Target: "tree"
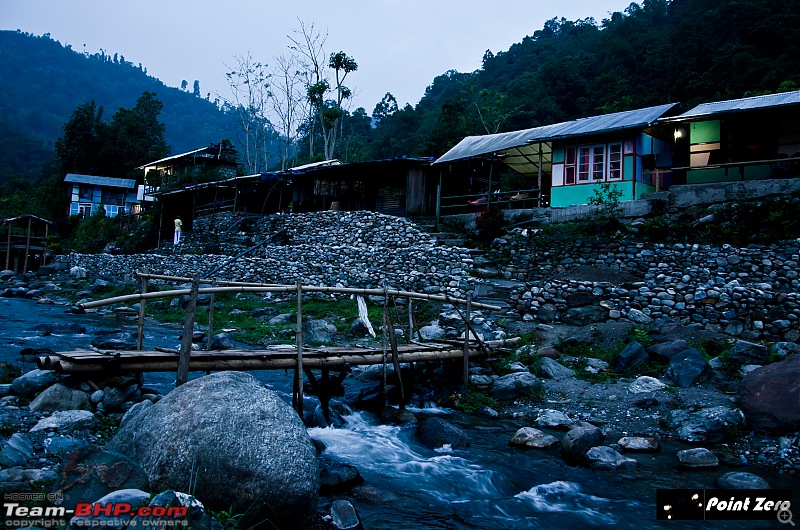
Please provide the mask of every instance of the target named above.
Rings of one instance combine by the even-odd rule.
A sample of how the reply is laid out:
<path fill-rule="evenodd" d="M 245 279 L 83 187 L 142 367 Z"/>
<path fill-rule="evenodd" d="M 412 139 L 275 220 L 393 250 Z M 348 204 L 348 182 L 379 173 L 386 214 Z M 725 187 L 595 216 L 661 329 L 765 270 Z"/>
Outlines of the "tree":
<path fill-rule="evenodd" d="M 301 90 L 302 82 L 300 67 L 296 57 L 282 55 L 275 58 L 276 69 L 272 75 L 273 85 L 270 99 L 274 116 L 280 135 L 279 140 L 281 144 L 281 170 L 287 169 L 299 132 L 300 124 L 303 117 L 302 112 L 304 97 Z"/>
<path fill-rule="evenodd" d="M 372 118 L 377 122 L 379 122 L 385 118 L 392 115 L 399 110 L 396 98 L 391 93 L 387 92 L 381 100 L 375 107 L 372 114 Z"/>
<path fill-rule="evenodd" d="M 186 80 L 182 80 L 180 87 L 182 91 L 184 91 L 188 90 L 188 83 Z"/>
<path fill-rule="evenodd" d="M 267 69 L 267 65 L 256 61 L 249 52 L 245 55 L 233 55 L 236 63 L 233 67 L 226 65 L 229 70 L 226 74 L 233 98 L 226 101 L 229 109 L 236 113 L 241 134 L 240 143 L 244 148 L 244 163 L 247 171 L 252 174 L 267 170 L 269 154 L 268 144 L 272 136 L 272 128 L 267 115 L 269 100 L 270 74 Z"/>
<path fill-rule="evenodd" d="M 193 95 L 197 97 L 201 97 L 199 80 L 195 80 L 193 86 Z"/>
<path fill-rule="evenodd" d="M 94 100 L 77 107 L 63 127 L 63 134 L 55 143 L 56 158 L 62 173 L 101 174 L 105 170 L 100 154 L 105 148 L 105 144 L 108 139 L 108 127 L 102 120 L 103 108 L 97 106 Z"/>
<path fill-rule="evenodd" d="M 163 105 L 153 92 L 144 92 L 137 100 L 136 104 L 132 109 L 120 108 L 113 117 L 110 125 L 111 141 L 106 144 L 111 150 L 106 149 L 107 172 L 105 176 L 124 177 L 131 176 L 134 168 L 151 161 L 165 157 L 170 152 L 164 136 L 165 127 L 158 121 Z M 139 181 L 141 176 L 136 172 L 136 176 Z"/>
<path fill-rule="evenodd" d="M 341 132 L 341 120 L 344 114 L 343 103 L 351 98 L 354 93 L 344 83 L 348 75 L 358 69 L 358 65 L 354 59 L 342 51 L 330 54 L 327 64 L 324 60 L 325 55 L 324 46 L 327 36 L 316 31 L 313 24 L 307 26 L 300 20 L 300 30 L 296 32 L 298 38 L 289 37 L 292 43 L 291 49 L 296 52 L 299 61 L 306 70 L 306 97 L 312 111 L 313 116 L 321 132 L 325 159 L 333 159 L 337 137 Z M 333 70 L 333 78 L 329 79 L 329 70 Z"/>

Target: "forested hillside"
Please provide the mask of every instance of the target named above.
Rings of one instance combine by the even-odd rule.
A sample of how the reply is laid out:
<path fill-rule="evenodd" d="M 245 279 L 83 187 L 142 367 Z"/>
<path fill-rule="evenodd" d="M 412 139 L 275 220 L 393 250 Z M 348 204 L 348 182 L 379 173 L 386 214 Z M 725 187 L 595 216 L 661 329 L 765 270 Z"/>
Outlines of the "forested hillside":
<path fill-rule="evenodd" d="M 146 66 L 132 64 L 119 55 L 110 56 L 105 53 L 86 55 L 63 46 L 46 35 L 38 37 L 18 31 L 0 31 L 0 114 L 0 141 L 5 147 L 0 152 L 0 175 L 9 172 L 38 178 L 41 163 L 52 157 L 54 143 L 63 134 L 62 127 L 77 107 L 94 100 L 109 119 L 120 107 L 132 107 L 143 92 L 153 92 L 164 105 L 160 120 L 165 125 L 167 142 L 173 152 L 185 152 L 234 135 L 234 121 L 218 109 L 214 103 L 192 93 L 169 87 L 146 73 Z"/>

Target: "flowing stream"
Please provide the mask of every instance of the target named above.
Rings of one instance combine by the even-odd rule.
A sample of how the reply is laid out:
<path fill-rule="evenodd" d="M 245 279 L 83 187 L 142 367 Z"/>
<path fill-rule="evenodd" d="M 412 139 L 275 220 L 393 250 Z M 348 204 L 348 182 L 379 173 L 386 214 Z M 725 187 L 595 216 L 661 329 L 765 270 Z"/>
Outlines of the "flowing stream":
<path fill-rule="evenodd" d="M 715 487 L 714 481 L 728 469 L 685 472 L 676 470 L 675 451 L 687 447 L 667 440 L 659 453 L 635 456 L 642 466 L 634 472 L 622 475 L 566 465 L 555 450 L 542 452 L 512 448 L 507 444 L 514 432 L 525 424 L 524 420 L 484 420 L 452 411 L 427 406 L 412 410 L 420 415 L 441 414 L 468 434 L 472 445 L 466 450 L 429 449 L 417 442 L 413 427 L 382 425 L 369 413 L 353 412 L 345 417 L 347 424 L 341 428 L 311 428 L 308 434 L 327 445 L 326 453 L 358 468 L 366 483 L 351 492 L 320 497 L 321 510 L 337 498 L 351 498 L 367 530 L 446 529 L 594 528 L 611 527 L 632 529 L 651 528 L 750 528 L 781 527 L 776 522 L 666 522 L 662 524 L 655 520 L 655 488 Z M 95 331 L 106 329 L 135 329 L 135 321 L 94 314 L 77 315 L 65 313 L 65 305 L 40 305 L 27 300 L 0 298 L 0 361 L 19 363 L 19 351 L 24 348 L 50 348 L 56 351 L 88 347 Z M 145 346 L 177 347 L 179 330 L 175 327 L 147 323 Z M 286 393 L 291 391 L 291 373 L 268 371 L 253 374 L 276 391 Z M 86 334 L 51 334 L 43 336 L 32 327 L 45 322 L 85 325 Z M 175 375 L 169 372 L 145 375 L 145 384 L 166 394 L 173 386 Z M 763 477 L 775 488 L 792 488 L 794 477 L 779 475 L 771 470 L 744 468 Z M 22 365 L 24 371 L 36 366 Z"/>

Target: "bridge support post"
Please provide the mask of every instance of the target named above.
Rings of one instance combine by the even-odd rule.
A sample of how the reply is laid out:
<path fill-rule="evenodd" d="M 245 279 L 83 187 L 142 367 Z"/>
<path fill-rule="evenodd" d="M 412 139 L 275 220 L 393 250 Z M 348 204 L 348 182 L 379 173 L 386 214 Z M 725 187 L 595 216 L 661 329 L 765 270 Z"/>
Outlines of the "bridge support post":
<path fill-rule="evenodd" d="M 186 311 L 186 319 L 185 319 L 179 360 L 176 378 L 176 387 L 180 386 L 188 381 L 188 375 L 193 333 L 194 329 L 195 313 L 199 287 L 199 275 L 193 275 L 190 297 Z"/>
<path fill-rule="evenodd" d="M 399 406 L 400 410 L 405 410 L 405 398 L 398 356 L 397 342 L 389 308 L 388 301 L 385 305 L 384 316 L 384 323 L 388 332 L 392 354 L 393 365 L 400 392 L 400 401 Z"/>
<path fill-rule="evenodd" d="M 296 333 L 297 355 L 297 363 L 294 376 L 293 406 L 302 420 L 303 418 L 303 363 L 302 352 L 303 348 L 302 327 L 302 283 L 298 279 L 296 283 L 297 297 L 297 322 Z"/>
<path fill-rule="evenodd" d="M 464 354 L 463 355 L 463 384 L 466 390 L 468 388 L 469 378 L 469 354 L 468 356 L 469 348 L 470 336 L 472 333 L 470 325 L 471 314 L 471 305 L 472 295 L 468 293 L 466 301 L 465 315 L 464 319 L 466 324 L 465 329 Z M 476 339 L 477 341 L 477 334 Z"/>
<path fill-rule="evenodd" d="M 137 344 L 138 350 L 143 350 L 144 325 L 145 313 L 146 299 L 142 298 L 139 303 L 140 305 L 139 311 L 138 332 Z M 148 282 L 149 280 L 146 276 L 142 278 L 142 287 L 141 294 L 144 295 L 148 292 Z M 147 275 L 148 273 L 148 269 L 142 269 L 142 274 Z"/>

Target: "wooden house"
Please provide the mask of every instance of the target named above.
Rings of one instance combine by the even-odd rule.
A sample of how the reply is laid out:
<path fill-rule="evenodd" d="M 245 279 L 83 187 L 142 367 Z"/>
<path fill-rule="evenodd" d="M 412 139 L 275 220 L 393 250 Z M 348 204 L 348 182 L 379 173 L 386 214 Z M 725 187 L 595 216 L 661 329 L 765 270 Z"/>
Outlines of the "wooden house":
<path fill-rule="evenodd" d="M 796 91 L 701 104 L 680 115 L 660 119 L 659 123 L 673 137 L 675 147 L 673 163 L 673 171 L 687 184 L 789 177 L 800 177 L 800 91 Z"/>
<path fill-rule="evenodd" d="M 123 213 L 138 213 L 145 199 L 142 187 L 137 187 L 135 180 L 68 173 L 63 181 L 71 185 L 69 189 L 70 203 L 69 215 L 87 216 L 93 214 L 102 206 L 107 216 L 114 217 Z"/>
<path fill-rule="evenodd" d="M 146 192 L 150 194 L 157 190 L 176 189 L 186 185 L 230 179 L 237 176 L 238 164 L 227 159 L 223 149 L 220 144 L 211 144 L 210 146 L 171 156 L 145 164 L 135 169 L 143 171 Z"/>
<path fill-rule="evenodd" d="M 49 228 L 53 223 L 47 220 L 33 215 L 28 214 L 2 220 L 3 236 L 0 240 L 0 255 L 4 258 L 5 270 L 12 270 L 17 273 L 37 269 L 46 263 L 47 253 L 47 241 L 49 234 Z"/>
<path fill-rule="evenodd" d="M 506 207 L 512 207 L 517 199 L 527 208 L 525 201 L 535 193 L 538 200 L 534 206 L 564 207 L 577 204 L 586 204 L 602 183 L 613 183 L 622 193 L 620 200 L 635 200 L 645 194 L 670 185 L 672 138 L 655 126 L 658 119 L 676 113 L 679 104 L 666 104 L 652 107 L 585 118 L 519 131 L 466 138 L 436 161 L 434 165 L 453 164 L 458 162 L 488 160 L 490 164 L 488 187 L 490 202 L 493 198 Z M 496 188 L 494 161 L 498 161 L 527 178 L 529 190 L 505 190 Z M 451 198 L 452 194 L 443 189 L 441 195 L 444 200 Z"/>

